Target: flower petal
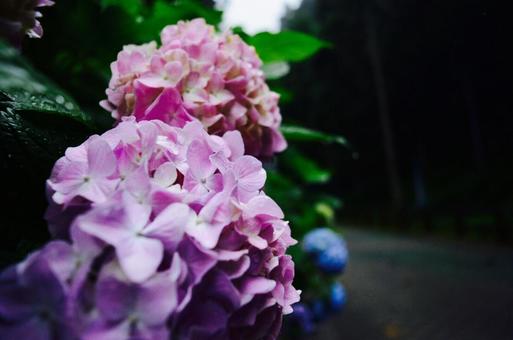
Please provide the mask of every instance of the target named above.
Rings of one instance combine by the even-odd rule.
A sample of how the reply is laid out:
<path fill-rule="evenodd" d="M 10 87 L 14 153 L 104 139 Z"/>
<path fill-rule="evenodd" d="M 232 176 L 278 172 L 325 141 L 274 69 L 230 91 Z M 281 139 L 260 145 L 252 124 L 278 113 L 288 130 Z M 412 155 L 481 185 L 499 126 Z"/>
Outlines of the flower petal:
<path fill-rule="evenodd" d="M 93 177 L 98 178 L 107 177 L 113 174 L 116 168 L 116 159 L 113 152 L 108 143 L 99 138 L 97 138 L 88 145 L 87 153 L 88 165 L 88 174 Z"/>
<path fill-rule="evenodd" d="M 182 240 L 184 232 L 196 221 L 196 215 L 192 209 L 188 205 L 181 203 L 175 203 L 170 205 L 157 216 L 142 232 L 146 236 L 159 239 L 164 244 L 166 249 L 172 252 L 181 240 Z"/>
<path fill-rule="evenodd" d="M 163 258 L 164 246 L 159 240 L 142 237 L 133 237 L 116 246 L 116 253 L 121 266 L 125 274 L 132 282 L 141 283 L 145 281 L 155 273 Z"/>

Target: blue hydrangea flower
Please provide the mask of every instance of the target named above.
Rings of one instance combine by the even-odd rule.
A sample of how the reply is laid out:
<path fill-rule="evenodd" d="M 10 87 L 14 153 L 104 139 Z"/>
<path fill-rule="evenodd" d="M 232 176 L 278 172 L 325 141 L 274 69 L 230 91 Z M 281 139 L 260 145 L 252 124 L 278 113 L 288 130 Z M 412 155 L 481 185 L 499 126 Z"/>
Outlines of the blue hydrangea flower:
<path fill-rule="evenodd" d="M 331 286 L 329 300 L 330 304 L 330 307 L 332 311 L 337 312 L 341 311 L 344 307 L 347 299 L 345 290 L 342 284 L 338 282 L 336 282 Z"/>
<path fill-rule="evenodd" d="M 292 321 L 300 326 L 303 333 L 310 334 L 314 332 L 315 328 L 314 317 L 311 310 L 306 304 L 301 303 L 297 303 L 293 305 L 293 312 L 291 316 Z"/>
<path fill-rule="evenodd" d="M 328 317 L 328 312 L 329 312 L 326 307 L 326 303 L 322 300 L 319 299 L 314 301 L 313 302 L 311 306 L 313 315 L 315 321 L 319 322 L 322 321 Z"/>
<path fill-rule="evenodd" d="M 345 242 L 339 234 L 328 228 L 318 228 L 306 234 L 302 243 L 303 250 L 312 257 L 316 265 L 324 272 L 332 274 L 338 274 L 343 272 L 346 266 L 348 258 L 348 252 Z"/>

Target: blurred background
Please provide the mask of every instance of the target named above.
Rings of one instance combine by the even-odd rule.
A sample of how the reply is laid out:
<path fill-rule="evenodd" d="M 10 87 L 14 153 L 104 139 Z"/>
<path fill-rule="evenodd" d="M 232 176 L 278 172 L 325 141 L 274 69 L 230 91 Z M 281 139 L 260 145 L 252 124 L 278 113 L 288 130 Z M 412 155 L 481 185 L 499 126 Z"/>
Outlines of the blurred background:
<path fill-rule="evenodd" d="M 415 2 L 399 0 L 205 0 L 201 1 L 129 0 L 61 1 L 44 11 L 45 38 L 25 41 L 22 50 L 29 64 L 71 94 L 82 109 L 92 116 L 92 126 L 22 115 L 14 121 L 35 134 L 40 149 L 34 149 L 29 139 L 14 140 L 2 132 L 0 142 L 4 196 L 5 233 L 0 258 L 3 265 L 21 257 L 48 239 L 43 216 L 46 204 L 43 184 L 53 164 L 67 145 L 76 145 L 92 132 L 102 132 L 113 124 L 109 116 L 98 107 L 110 75 L 109 65 L 124 44 L 145 42 L 155 38 L 163 25 L 200 16 L 224 29 L 231 28 L 256 47 L 263 58 L 270 87 L 281 94 L 280 104 L 291 147 L 284 154 L 266 163 L 269 175 L 267 189 L 285 210 L 298 240 L 315 227 L 328 226 L 342 233 L 349 250 L 349 263 L 342 279 L 348 298 L 343 311 L 319 323 L 316 328 L 295 337 L 314 339 L 513 339 L 513 61 L 511 8 L 505 1 L 465 0 Z M 321 274 L 309 276 L 314 269 L 298 264 L 299 281 L 307 295 L 327 282 Z M 297 134 L 296 126 L 305 126 L 322 134 Z M 310 36 L 272 35 L 280 32 L 301 32 Z M 296 259 L 302 259 L 298 249 L 292 251 Z"/>
<path fill-rule="evenodd" d="M 417 2 L 395 0 L 304 0 L 284 2 L 287 8 L 281 22 L 283 28 L 299 30 L 331 42 L 332 46 L 305 62 L 294 64 L 282 83 L 291 95 L 282 105 L 283 117 L 303 122 L 306 126 L 345 136 L 352 146 L 352 150 L 342 150 L 336 146 L 320 147 L 310 144 L 305 151 L 334 173 L 331 182 L 322 188 L 342 198 L 343 206 L 337 217 L 349 247 L 350 261 L 343 280 L 348 290 L 348 304 L 344 314 L 329 321 L 313 339 L 513 339 L 513 182 L 513 115 L 513 50 L 510 43 L 513 32 L 509 6 L 502 1 L 464 0 Z M 254 31 L 258 15 L 239 22 L 225 14 L 225 18 Z M 235 8 L 245 1 L 226 1 Z"/>
<path fill-rule="evenodd" d="M 432 1 L 421 4 L 407 1 L 356 1 L 304 0 L 298 10 L 289 12 L 283 22 L 285 26 L 312 33 L 333 43 L 333 48 L 324 50 L 310 61 L 294 67 L 286 82 L 295 95 L 294 100 L 284 106 L 285 115 L 304 117 L 311 126 L 345 135 L 361 156 L 354 162 L 341 155 L 335 158 L 332 150 L 321 150 L 320 157 L 340 174 L 334 178 L 332 189 L 342 196 L 346 204 L 341 219 L 364 225 L 377 225 L 407 231 L 424 231 L 459 238 L 510 242 L 513 230 L 511 182 L 513 137 L 511 133 L 512 49 L 507 42 L 513 34 L 513 26 L 507 16 L 507 9 L 498 1 Z"/>
<path fill-rule="evenodd" d="M 314 144 L 309 152 L 335 173 L 328 189 L 344 199 L 344 211 L 340 217 L 342 222 L 361 225 L 386 227 L 403 231 L 435 233 L 450 237 L 510 243 L 513 235 L 512 157 L 513 135 L 509 124 L 513 107 L 512 68 L 513 50 L 507 42 L 513 34 L 513 25 L 509 22 L 507 7 L 493 1 L 437 1 L 421 4 L 406 1 L 298 0 L 263 1 L 219 0 L 217 6 L 224 9 L 223 27 L 241 26 L 247 33 L 292 29 L 311 34 L 333 44 L 309 60 L 291 65 L 291 71 L 279 82 L 287 91 L 281 106 L 285 120 L 300 121 L 313 128 L 345 136 L 353 146 L 351 152 L 333 148 L 317 148 Z"/>

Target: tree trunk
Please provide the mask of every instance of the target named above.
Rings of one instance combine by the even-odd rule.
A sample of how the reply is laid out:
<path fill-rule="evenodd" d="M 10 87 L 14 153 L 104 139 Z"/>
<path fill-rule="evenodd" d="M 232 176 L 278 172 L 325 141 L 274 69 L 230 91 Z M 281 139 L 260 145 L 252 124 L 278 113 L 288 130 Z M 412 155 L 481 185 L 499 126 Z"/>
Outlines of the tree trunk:
<path fill-rule="evenodd" d="M 373 9 L 368 6 L 364 9 L 366 31 L 367 35 L 367 47 L 375 85 L 377 103 L 378 103 L 379 118 L 383 137 L 383 142 L 390 193 L 393 208 L 398 211 L 402 209 L 403 205 L 403 198 L 397 162 L 397 157 L 392 126 L 390 116 L 386 83 L 380 53 L 380 49 L 377 32 L 375 17 Z"/>

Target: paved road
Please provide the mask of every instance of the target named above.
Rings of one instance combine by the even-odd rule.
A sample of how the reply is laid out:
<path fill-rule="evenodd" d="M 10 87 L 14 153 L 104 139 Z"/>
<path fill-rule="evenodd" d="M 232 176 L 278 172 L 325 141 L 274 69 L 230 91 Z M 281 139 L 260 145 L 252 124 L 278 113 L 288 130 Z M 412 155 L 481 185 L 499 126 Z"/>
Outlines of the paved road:
<path fill-rule="evenodd" d="M 334 339 L 355 340 L 379 339 L 446 340 L 513 340 L 513 249 L 401 237 L 389 234 L 350 229 L 345 231 L 351 254 L 350 264 L 343 280 L 348 292 L 348 304 L 344 314 L 328 321 L 312 339 L 330 340 Z"/>

